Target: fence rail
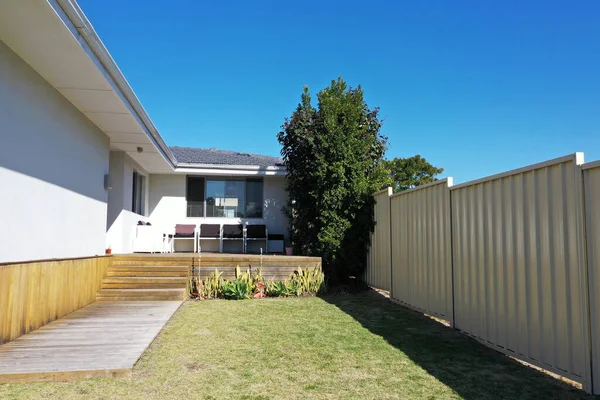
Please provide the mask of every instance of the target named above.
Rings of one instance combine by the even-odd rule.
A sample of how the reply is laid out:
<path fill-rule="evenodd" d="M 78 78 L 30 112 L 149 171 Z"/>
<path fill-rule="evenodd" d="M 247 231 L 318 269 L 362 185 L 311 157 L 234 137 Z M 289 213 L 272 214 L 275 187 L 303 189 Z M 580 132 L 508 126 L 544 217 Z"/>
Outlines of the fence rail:
<path fill-rule="evenodd" d="M 495 349 L 582 383 L 585 391 L 600 393 L 600 253 L 600 162 L 583 164 L 583 153 L 571 155 L 454 186 L 451 178 L 392 195 L 391 189 L 377 193 L 375 211 L 377 225 L 372 240 L 365 280 L 370 285 L 390 291 L 391 298 L 407 306 L 448 320 L 456 328 Z M 391 284 L 380 277 L 389 277 Z"/>

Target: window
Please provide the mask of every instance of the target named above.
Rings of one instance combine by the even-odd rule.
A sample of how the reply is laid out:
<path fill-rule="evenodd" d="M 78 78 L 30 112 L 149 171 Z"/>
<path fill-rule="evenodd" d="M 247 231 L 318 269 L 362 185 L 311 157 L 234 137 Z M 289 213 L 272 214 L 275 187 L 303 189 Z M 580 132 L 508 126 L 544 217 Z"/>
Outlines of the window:
<path fill-rule="evenodd" d="M 206 189 L 206 217 L 222 217 L 229 218 L 244 217 L 245 194 L 244 191 L 245 181 L 223 180 L 207 180 Z"/>
<path fill-rule="evenodd" d="M 250 218 L 262 218 L 263 212 L 263 179 L 215 179 L 187 176 L 187 217 Z"/>
<path fill-rule="evenodd" d="M 204 217 L 204 201 L 205 199 L 204 194 L 205 186 L 205 182 L 204 178 L 198 177 L 187 177 L 187 189 L 186 193 L 187 207 L 187 217 Z"/>
<path fill-rule="evenodd" d="M 263 183 L 262 179 L 248 179 L 246 182 L 246 218 L 262 218 L 263 210 Z"/>
<path fill-rule="evenodd" d="M 144 203 L 143 199 L 144 189 L 144 176 L 135 171 L 133 173 L 132 206 L 132 212 L 142 215 L 144 214 L 144 206 L 143 208 Z"/>

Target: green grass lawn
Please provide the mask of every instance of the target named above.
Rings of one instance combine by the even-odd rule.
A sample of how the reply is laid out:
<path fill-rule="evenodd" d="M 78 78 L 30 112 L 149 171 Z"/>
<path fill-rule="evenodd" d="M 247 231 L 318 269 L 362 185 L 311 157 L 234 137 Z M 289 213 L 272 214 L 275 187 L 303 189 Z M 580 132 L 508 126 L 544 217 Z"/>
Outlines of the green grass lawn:
<path fill-rule="evenodd" d="M 463 398 L 468 399 L 516 398 L 545 399 L 574 399 L 587 398 L 583 392 L 514 361 L 423 316 L 391 303 L 377 294 L 368 292 L 356 295 L 309 298 L 267 299 L 261 300 L 188 302 L 184 304 L 135 367 L 132 380 L 94 379 L 72 383 L 40 383 L 0 385 L 0 399 L 29 399 L 48 398 L 65 400 L 77 398 L 106 399 L 437 399 Z"/>

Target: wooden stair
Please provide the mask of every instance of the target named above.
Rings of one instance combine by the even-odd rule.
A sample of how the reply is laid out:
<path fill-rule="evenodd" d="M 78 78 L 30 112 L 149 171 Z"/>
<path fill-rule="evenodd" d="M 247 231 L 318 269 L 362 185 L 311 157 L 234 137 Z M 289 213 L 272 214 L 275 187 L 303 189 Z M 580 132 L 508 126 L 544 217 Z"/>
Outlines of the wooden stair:
<path fill-rule="evenodd" d="M 167 261 L 164 265 L 160 265 L 160 260 L 153 260 L 148 264 L 141 260 L 132 259 L 127 261 L 121 260 L 109 267 L 106 276 L 103 280 L 101 289 L 97 294 L 97 301 L 159 301 L 184 300 L 187 295 L 187 287 L 190 271 L 189 266 L 173 265 Z"/>

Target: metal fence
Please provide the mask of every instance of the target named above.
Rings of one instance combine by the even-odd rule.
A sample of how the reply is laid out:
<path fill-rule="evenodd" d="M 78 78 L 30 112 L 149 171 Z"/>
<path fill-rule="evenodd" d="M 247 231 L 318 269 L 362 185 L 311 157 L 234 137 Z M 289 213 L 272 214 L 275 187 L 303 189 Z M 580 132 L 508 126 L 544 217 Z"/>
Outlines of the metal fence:
<path fill-rule="evenodd" d="M 600 203 L 600 161 L 592 163 L 584 164 L 583 169 L 585 215 L 585 221 L 589 290 L 589 311 L 591 330 L 591 358 L 593 361 L 593 372 L 594 392 L 600 395 Z"/>
<path fill-rule="evenodd" d="M 451 178 L 391 195 L 391 213 L 393 246 L 392 247 L 392 284 L 391 297 L 412 308 L 452 321 L 452 302 L 447 300 L 452 298 L 451 232 L 450 195 Z"/>
<path fill-rule="evenodd" d="M 390 290 L 391 286 L 391 272 L 390 223 L 390 197 L 392 193 L 392 188 L 388 188 L 374 194 L 375 200 L 375 216 L 376 225 L 371 237 L 371 246 L 368 256 L 368 262 L 363 279 L 370 285 L 385 290 Z"/>
<path fill-rule="evenodd" d="M 571 155 L 458 185 L 452 186 L 452 178 L 392 195 L 390 191 L 376 193 L 376 230 L 373 236 L 366 281 L 373 286 L 391 290 L 390 297 L 407 306 L 448 320 L 456 328 L 495 349 L 582 383 L 586 391 L 600 392 L 600 305 L 600 205 L 600 162 L 583 164 L 583 153 Z M 390 276 L 391 288 L 387 281 L 374 278 Z"/>

